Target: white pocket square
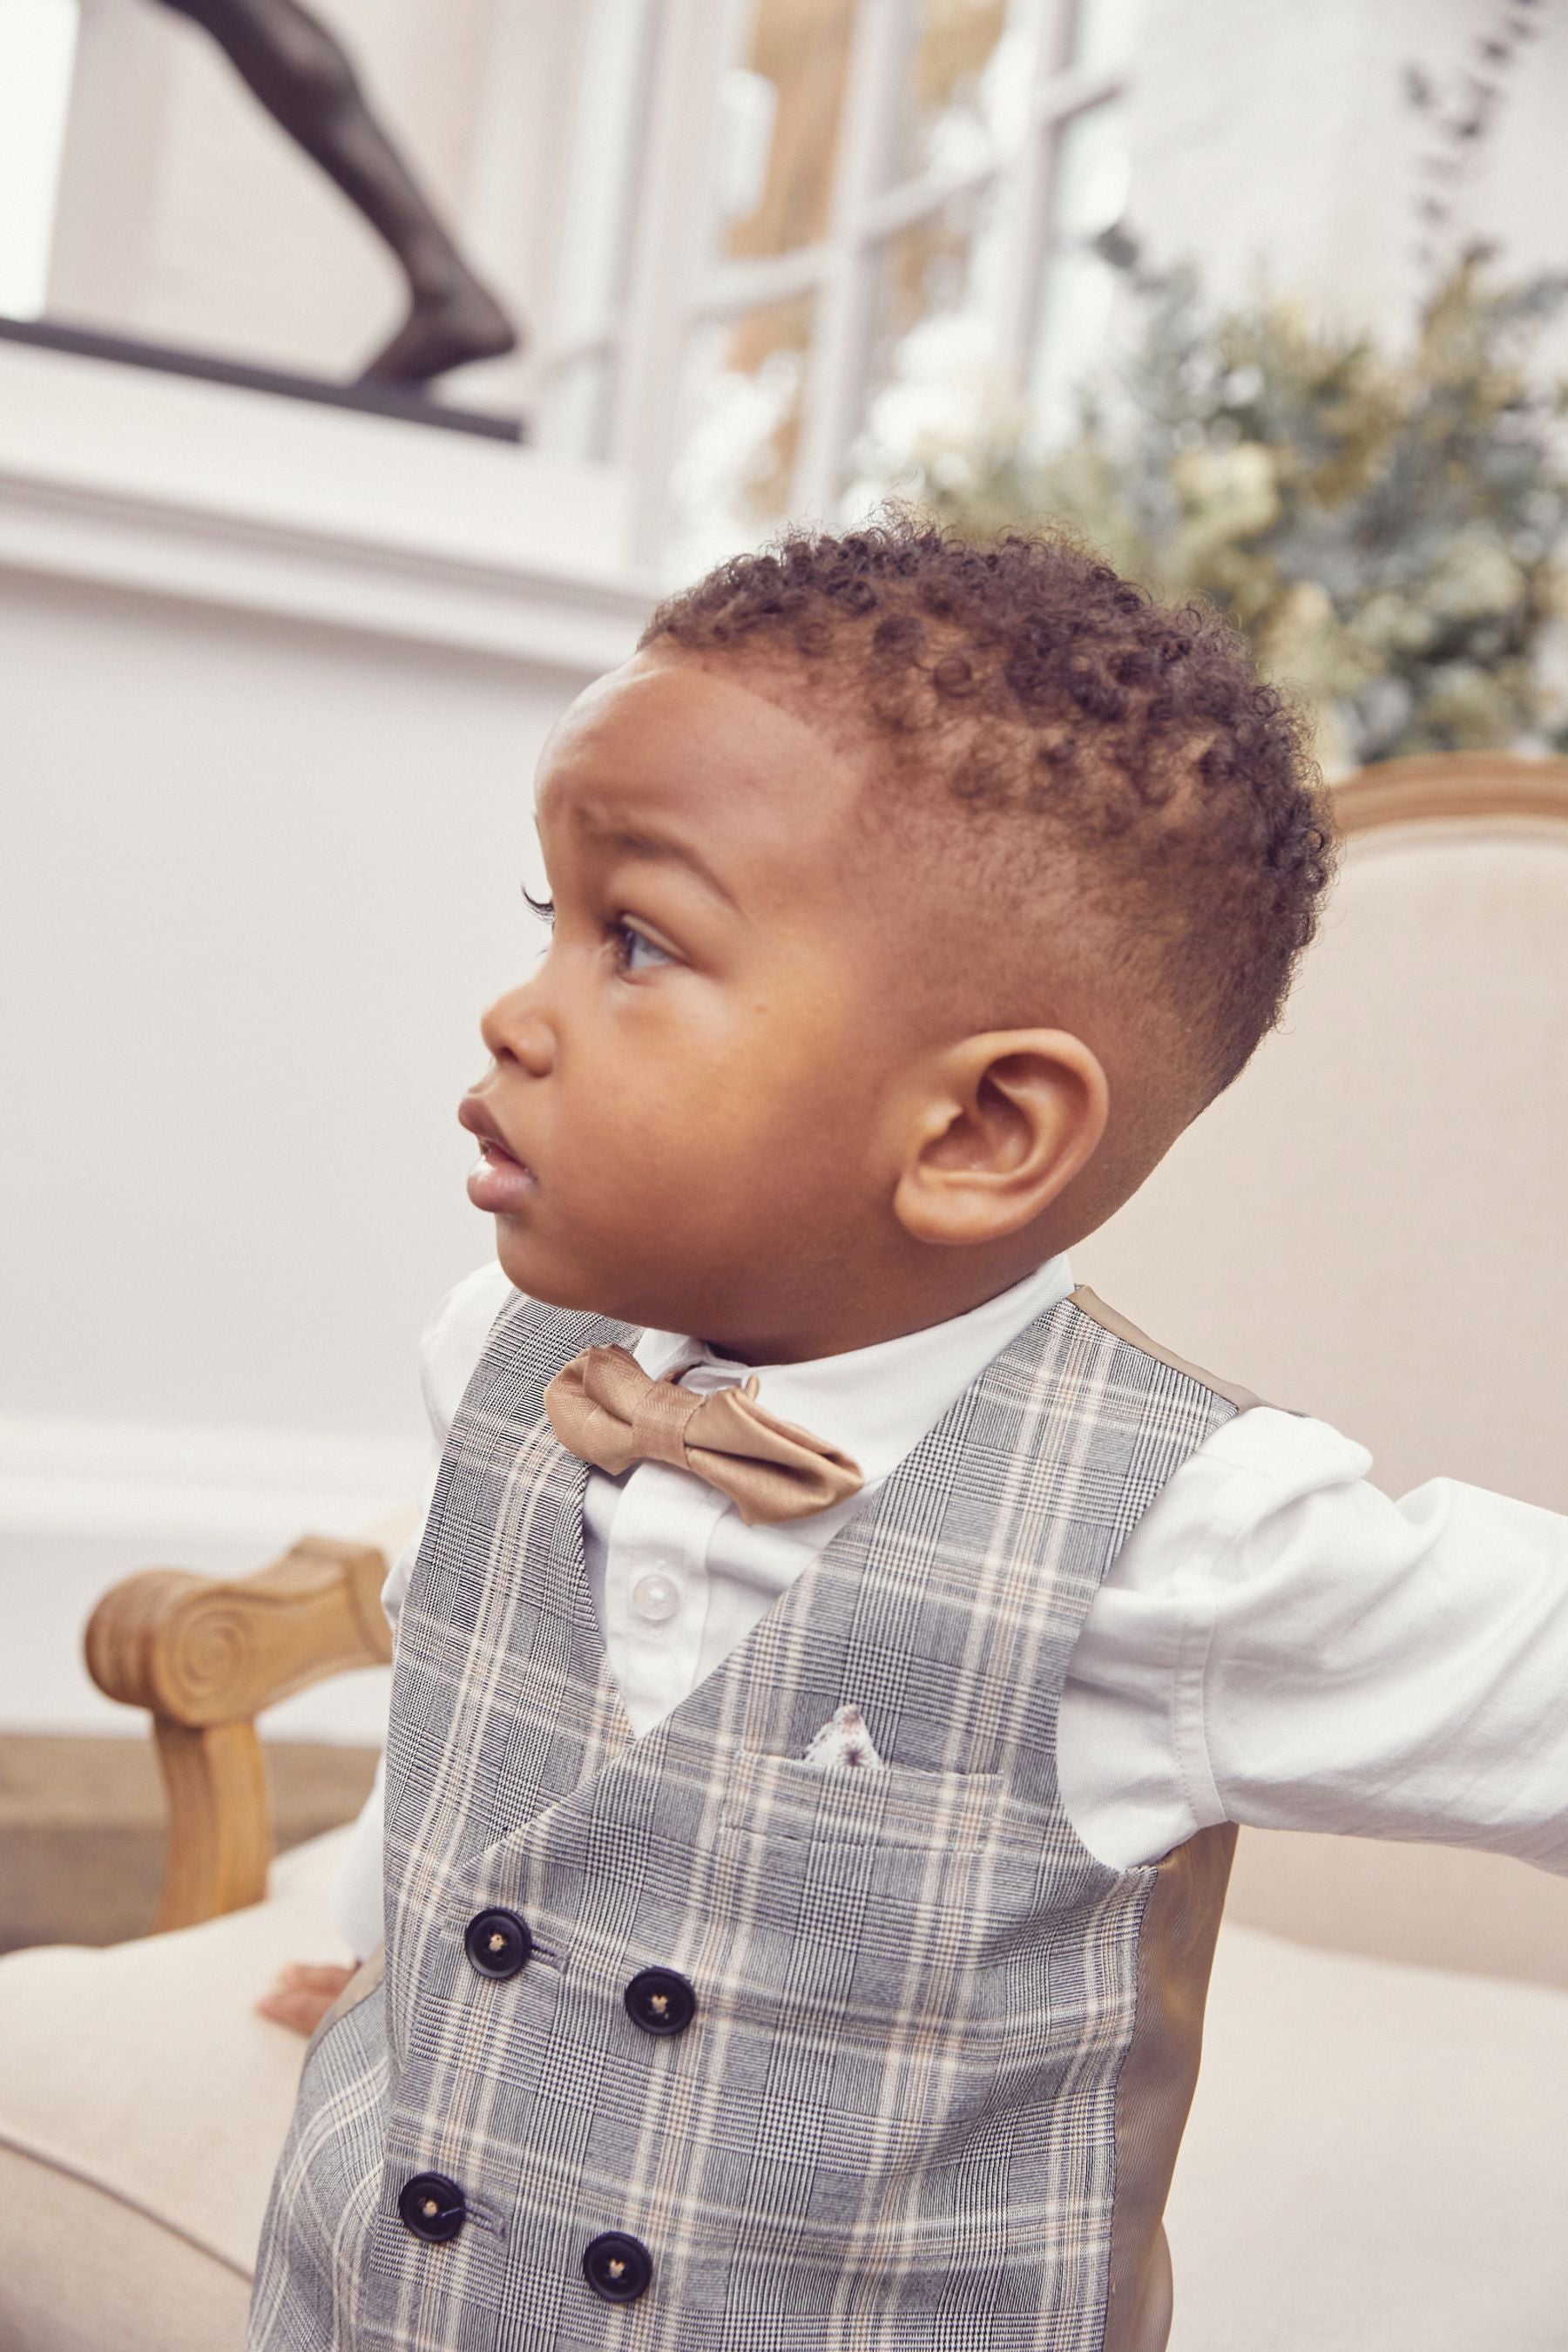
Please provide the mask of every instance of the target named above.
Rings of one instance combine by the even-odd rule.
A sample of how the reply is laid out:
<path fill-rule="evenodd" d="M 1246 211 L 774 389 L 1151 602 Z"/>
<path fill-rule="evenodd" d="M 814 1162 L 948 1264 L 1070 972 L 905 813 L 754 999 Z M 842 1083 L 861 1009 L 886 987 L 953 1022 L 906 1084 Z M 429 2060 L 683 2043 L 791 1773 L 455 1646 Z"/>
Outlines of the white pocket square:
<path fill-rule="evenodd" d="M 804 1753 L 803 1762 L 816 1769 L 867 1768 L 885 1769 L 858 1708 L 850 1703 L 840 1706 L 815 1736 Z"/>

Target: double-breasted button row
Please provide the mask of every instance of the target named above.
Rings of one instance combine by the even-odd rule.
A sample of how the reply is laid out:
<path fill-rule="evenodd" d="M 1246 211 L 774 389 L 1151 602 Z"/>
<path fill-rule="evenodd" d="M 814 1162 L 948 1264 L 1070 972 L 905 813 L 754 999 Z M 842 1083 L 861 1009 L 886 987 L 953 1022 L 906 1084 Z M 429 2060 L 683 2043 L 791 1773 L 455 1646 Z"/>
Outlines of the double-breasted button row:
<path fill-rule="evenodd" d="M 597 2234 L 584 2249 L 581 2266 L 592 2292 L 608 2303 L 631 2303 L 647 2291 L 653 2276 L 653 2260 L 645 2243 L 628 2233 L 612 2231 Z M 627 2014 L 640 2029 L 655 2037 L 673 2036 L 686 2030 L 697 2013 L 697 1993 L 688 1979 L 673 1969 L 653 1966 L 639 1970 L 626 1986 L 623 1997 Z M 471 1966 L 481 1976 L 499 1982 L 519 1975 L 535 1949 L 531 1931 L 519 1914 L 502 1906 L 491 1906 L 473 1916 L 464 1933 L 465 1948 Z M 410 2178 L 398 2196 L 398 2210 L 405 2226 L 417 2238 L 433 2244 L 451 2242 L 463 2228 L 468 2211 L 462 2188 L 445 2175 L 426 2171 Z"/>
<path fill-rule="evenodd" d="M 642 2030 L 654 2036 L 672 2036 L 685 2031 L 697 2013 L 697 1995 L 689 1979 L 672 1969 L 654 1965 L 638 1971 L 625 1988 L 624 2001 L 628 2016 Z M 533 1937 L 527 1924 L 518 1914 L 502 1907 L 489 1907 L 471 1918 L 465 1932 L 465 1946 L 470 1964 L 479 1974 L 494 1980 L 506 1980 L 519 1974 L 533 1952 Z"/>
<path fill-rule="evenodd" d="M 587 2284 L 600 2299 L 617 2304 L 635 2302 L 649 2286 L 653 2276 L 652 2256 L 645 2244 L 630 2233 L 611 2231 L 597 2234 L 585 2247 L 581 2263 Z M 433 2171 L 412 2176 L 398 2195 L 398 2210 L 405 2226 L 418 2239 L 432 2244 L 447 2243 L 458 2236 L 468 2217 L 467 2200 L 460 2187 L 447 2177 Z"/>

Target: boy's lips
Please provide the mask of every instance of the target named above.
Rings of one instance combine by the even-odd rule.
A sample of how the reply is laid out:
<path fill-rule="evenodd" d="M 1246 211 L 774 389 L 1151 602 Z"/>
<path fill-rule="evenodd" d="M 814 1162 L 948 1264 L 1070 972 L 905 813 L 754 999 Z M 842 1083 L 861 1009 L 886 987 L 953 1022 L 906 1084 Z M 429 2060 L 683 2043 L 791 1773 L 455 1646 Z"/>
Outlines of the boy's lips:
<path fill-rule="evenodd" d="M 536 1188 L 536 1179 L 532 1169 L 514 1153 L 488 1108 L 477 1097 L 468 1096 L 459 1104 L 458 1121 L 481 1142 L 481 1154 L 467 1179 L 467 1192 L 471 1202 L 483 1213 L 496 1214 L 516 1213 Z"/>

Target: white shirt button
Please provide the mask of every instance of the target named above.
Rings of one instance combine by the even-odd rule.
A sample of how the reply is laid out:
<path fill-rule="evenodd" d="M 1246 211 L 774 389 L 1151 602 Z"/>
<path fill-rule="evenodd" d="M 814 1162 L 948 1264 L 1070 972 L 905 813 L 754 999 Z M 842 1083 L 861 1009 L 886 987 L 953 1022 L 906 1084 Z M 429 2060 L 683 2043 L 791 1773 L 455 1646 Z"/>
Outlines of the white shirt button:
<path fill-rule="evenodd" d="M 672 1577 L 658 1571 L 649 1571 L 638 1576 L 630 1588 L 631 1608 L 638 1617 L 651 1624 L 664 1623 L 676 1615 L 680 1608 L 682 1597 L 680 1586 Z"/>

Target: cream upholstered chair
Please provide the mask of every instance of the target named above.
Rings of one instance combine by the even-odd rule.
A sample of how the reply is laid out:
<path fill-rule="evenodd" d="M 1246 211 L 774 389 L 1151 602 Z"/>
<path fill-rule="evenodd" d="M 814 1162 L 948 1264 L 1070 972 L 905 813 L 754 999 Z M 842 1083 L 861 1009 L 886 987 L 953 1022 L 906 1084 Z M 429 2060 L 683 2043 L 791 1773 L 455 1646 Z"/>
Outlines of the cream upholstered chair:
<path fill-rule="evenodd" d="M 1344 871 L 1281 1028 L 1116 1219 L 1074 1255 L 1084 1279 L 1171 1347 L 1280 1403 L 1326 1418 L 1372 1448 L 1377 1482 L 1394 1494 L 1444 1473 L 1568 1512 L 1568 763 L 1480 754 L 1387 763 L 1338 788 Z M 1558 2211 L 1568 2147 L 1568 1881 L 1471 1852 L 1244 1832 L 1216 1965 L 1202 2075 L 1173 2196 L 1169 2227 L 1178 2284 L 1173 2352 L 1333 2352 L 1374 2347 L 1556 2352 L 1568 2346 L 1568 2247 Z"/>
<path fill-rule="evenodd" d="M 0 2352 L 237 2352 L 243 2343 L 255 2248 L 270 2178 L 291 2111 L 303 2044 L 292 2032 L 256 2016 L 253 2004 L 287 1960 L 350 1961 L 331 1916 L 331 1879 L 347 1832 L 332 1832 L 276 1861 L 255 1716 L 293 1692 L 346 1668 L 386 1663 L 392 1646 L 378 1592 L 412 1517 L 405 1512 L 373 1528 L 363 1544 L 308 1536 L 256 1575 L 228 1582 L 159 1569 L 129 1578 L 104 1596 L 87 1628 L 88 1665 L 108 1695 L 149 1710 L 168 1798 L 170 1832 L 156 1933 L 117 1948 L 22 1950 L 0 1961 Z"/>
<path fill-rule="evenodd" d="M 1568 763 L 1489 757 L 1394 763 L 1340 787 L 1347 865 L 1322 940 L 1300 982 L 1285 1030 L 1177 1149 L 1144 1192 L 1077 1255 L 1079 1271 L 1120 1307 L 1181 1352 L 1340 1423 L 1378 1455 L 1379 1474 L 1395 1491 L 1441 1470 L 1568 1508 L 1557 1337 L 1568 1309 L 1559 1169 L 1568 1144 Z M 1173 2198 L 1177 2352 L 1565 2352 L 1568 2244 L 1556 2185 L 1568 2167 L 1568 1884 L 1484 1855 L 1244 1834 L 1216 1969 L 1204 2074 Z M 246 1590 L 141 1581 L 110 1599 L 94 1652 L 103 1679 L 154 1710 L 181 1831 L 166 1890 L 166 1916 L 207 1922 L 106 1953 L 26 1952 L 0 1964 L 0 2345 L 5 2352 L 233 2352 L 243 2333 L 245 2275 L 289 2105 L 300 2046 L 248 2005 L 283 1957 L 329 1957 L 331 1839 L 284 1859 L 266 1902 L 211 1916 L 255 1892 L 265 1863 L 264 1817 L 243 1717 L 269 1687 L 266 1657 L 298 1678 L 335 1644 L 374 1646 L 375 1627 L 313 1553 L 295 1601 L 336 1628 L 325 1644 L 300 1641 L 284 1590 L 300 1564 Z"/>

